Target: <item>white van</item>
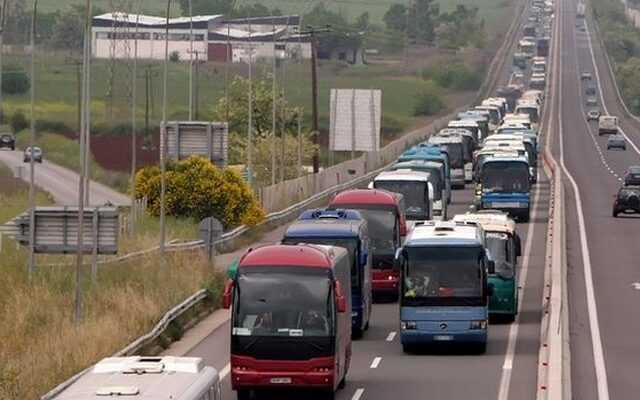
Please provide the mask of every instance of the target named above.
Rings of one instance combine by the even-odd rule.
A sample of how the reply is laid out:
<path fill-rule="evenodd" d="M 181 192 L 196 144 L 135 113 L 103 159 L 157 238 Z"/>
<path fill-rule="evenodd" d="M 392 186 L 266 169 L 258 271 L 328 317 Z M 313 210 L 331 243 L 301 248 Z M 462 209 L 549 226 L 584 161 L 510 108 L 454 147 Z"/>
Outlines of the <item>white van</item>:
<path fill-rule="evenodd" d="M 598 135 L 613 134 L 617 134 L 619 130 L 619 125 L 618 117 L 614 116 L 605 115 L 599 117 L 598 126 Z"/>
<path fill-rule="evenodd" d="M 154 357 L 132 356 L 130 357 L 112 357 L 103 359 L 88 370 L 69 386 L 51 399 L 58 400 L 153 400 L 162 399 L 185 400 L 221 400 L 220 379 L 217 370 L 210 366 L 206 366 L 201 358 L 195 357 Z"/>

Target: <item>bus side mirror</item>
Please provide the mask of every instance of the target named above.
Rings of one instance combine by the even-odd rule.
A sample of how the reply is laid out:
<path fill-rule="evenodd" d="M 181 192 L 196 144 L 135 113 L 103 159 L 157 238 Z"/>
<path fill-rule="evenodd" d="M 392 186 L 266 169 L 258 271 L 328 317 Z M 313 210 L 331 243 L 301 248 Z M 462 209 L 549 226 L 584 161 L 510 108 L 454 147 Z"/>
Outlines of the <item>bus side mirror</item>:
<path fill-rule="evenodd" d="M 494 274 L 495 272 L 495 261 L 491 260 L 488 260 L 487 267 L 488 265 L 488 273 L 490 274 Z"/>
<path fill-rule="evenodd" d="M 402 249 L 398 248 L 396 251 L 393 262 L 393 271 L 398 272 L 401 270 L 402 264 Z"/>
<path fill-rule="evenodd" d="M 515 238 L 515 252 L 517 257 L 520 257 L 522 252 L 521 247 L 521 239 L 519 235 L 516 235 Z"/>
<path fill-rule="evenodd" d="M 406 220 L 404 217 L 400 217 L 399 220 L 399 232 L 401 237 L 405 237 L 407 234 L 407 227 Z"/>
<path fill-rule="evenodd" d="M 361 266 L 363 266 L 367 264 L 368 259 L 368 255 L 366 251 L 366 247 L 363 242 L 360 247 L 360 255 L 359 253 L 360 258 L 359 262 Z"/>
<path fill-rule="evenodd" d="M 222 295 L 222 306 L 224 309 L 228 309 L 231 307 L 233 290 L 235 283 L 233 279 L 228 279 L 225 284 L 224 291 Z"/>
<path fill-rule="evenodd" d="M 343 294 L 342 295 L 341 285 L 339 281 L 335 281 L 334 284 L 334 290 L 336 301 L 337 307 L 337 312 L 342 313 L 346 312 L 346 300 Z"/>

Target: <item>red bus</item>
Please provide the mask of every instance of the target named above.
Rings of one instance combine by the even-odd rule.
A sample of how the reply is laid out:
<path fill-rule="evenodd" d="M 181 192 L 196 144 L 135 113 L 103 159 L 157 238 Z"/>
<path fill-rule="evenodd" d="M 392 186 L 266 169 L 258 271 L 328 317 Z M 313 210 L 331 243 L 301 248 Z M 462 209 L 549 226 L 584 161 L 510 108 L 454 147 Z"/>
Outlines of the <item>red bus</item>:
<path fill-rule="evenodd" d="M 223 295 L 223 308 L 233 307 L 231 323 L 231 382 L 239 400 L 250 399 L 252 391 L 264 389 L 306 388 L 323 390 L 332 399 L 335 394 L 335 388 L 343 388 L 351 356 L 351 315 L 347 310 L 351 311 L 350 258 L 346 249 L 341 247 L 304 244 L 274 244 L 247 250 L 239 261 L 236 276 L 227 281 Z"/>
<path fill-rule="evenodd" d="M 397 296 L 399 285 L 399 272 L 393 268 L 396 250 L 401 247 L 401 236 L 405 236 L 407 229 L 402 195 L 379 189 L 354 189 L 344 191 L 334 196 L 329 203 L 329 207 L 352 209 L 359 211 L 368 222 L 373 275 L 372 282 L 372 291 L 375 297 L 386 295 Z"/>

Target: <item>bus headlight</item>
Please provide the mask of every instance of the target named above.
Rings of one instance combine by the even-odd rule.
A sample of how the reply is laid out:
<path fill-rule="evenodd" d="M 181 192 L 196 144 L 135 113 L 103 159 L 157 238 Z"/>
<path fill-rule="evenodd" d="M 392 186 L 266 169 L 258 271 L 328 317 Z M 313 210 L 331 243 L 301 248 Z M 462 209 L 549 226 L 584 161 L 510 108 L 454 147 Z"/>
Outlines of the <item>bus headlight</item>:
<path fill-rule="evenodd" d="M 470 325 L 470 329 L 473 330 L 486 330 L 487 328 L 487 321 L 485 320 L 480 320 L 478 321 L 471 321 Z"/>
<path fill-rule="evenodd" d="M 417 325 L 416 321 L 401 321 L 401 329 L 404 330 L 415 330 L 417 329 Z"/>

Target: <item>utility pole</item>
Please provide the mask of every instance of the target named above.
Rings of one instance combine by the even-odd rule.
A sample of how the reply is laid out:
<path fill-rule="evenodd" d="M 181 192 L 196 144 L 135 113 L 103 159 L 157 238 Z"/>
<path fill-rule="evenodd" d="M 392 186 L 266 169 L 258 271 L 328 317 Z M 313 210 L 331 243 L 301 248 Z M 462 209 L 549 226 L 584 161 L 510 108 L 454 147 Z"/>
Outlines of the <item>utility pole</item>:
<path fill-rule="evenodd" d="M 315 146 L 313 157 L 313 173 L 319 173 L 319 139 L 318 118 L 317 95 L 317 34 L 330 31 L 329 27 L 323 28 L 319 28 L 311 26 L 307 26 L 306 28 L 299 31 L 299 33 L 309 35 L 311 40 L 311 73 L 312 95 L 312 141 Z"/>
<path fill-rule="evenodd" d="M 189 115 L 189 120 L 193 120 L 194 117 L 197 122 L 199 116 L 199 112 L 198 108 L 199 102 L 199 87 L 198 83 L 199 79 L 198 75 L 199 71 L 199 55 L 204 53 L 203 51 L 195 50 L 189 50 L 190 60 L 195 54 L 195 63 L 191 59 L 190 66 L 190 84 L 193 88 L 189 94 L 190 98 Z"/>
<path fill-rule="evenodd" d="M 3 43 L 3 37 L 4 33 L 5 21 L 7 13 L 8 0 L 3 0 L 2 4 L 2 8 L 0 12 L 0 88 L 2 84 L 2 65 Z M 4 119 L 2 104 L 2 93 L 0 89 L 0 123 L 2 123 Z"/>
<path fill-rule="evenodd" d="M 248 118 L 247 141 L 247 182 L 249 187 L 253 189 L 252 155 L 253 127 L 253 110 L 252 87 L 252 53 L 253 51 L 251 33 L 251 25 L 249 21 L 248 27 L 249 33 L 249 44 L 248 67 Z"/>
<path fill-rule="evenodd" d="M 31 47 L 30 64 L 30 76 L 31 80 L 30 91 L 30 135 L 29 142 L 30 152 L 29 156 L 30 172 L 29 201 L 29 243 L 28 266 L 28 278 L 31 283 L 35 275 L 35 183 L 35 162 L 33 152 L 35 141 L 35 48 L 36 23 L 37 11 L 37 6 L 38 0 L 34 0 L 33 12 L 31 22 L 31 30 L 30 43 Z M 3 15 L 6 4 L 3 4 Z"/>
<path fill-rule="evenodd" d="M 136 25 L 134 37 L 134 52 L 132 74 L 133 78 L 131 110 L 131 149 L 132 153 L 131 158 L 131 203 L 130 220 L 129 233 L 132 237 L 135 232 L 135 227 L 137 218 L 136 201 L 137 197 L 136 188 L 137 152 L 137 70 L 138 48 L 139 22 L 140 15 L 144 0 L 140 0 L 138 11 L 136 15 Z"/>
<path fill-rule="evenodd" d="M 276 77 L 277 69 L 276 58 L 275 25 L 273 22 L 273 16 L 272 18 L 272 44 L 273 48 L 272 77 L 272 126 L 271 149 L 271 185 L 275 185 L 276 181 L 276 100 L 277 96 L 276 91 Z"/>
<path fill-rule="evenodd" d="M 160 263 L 163 267 L 165 259 L 165 233 L 166 211 L 166 178 L 167 136 L 167 124 L 168 70 L 168 48 L 169 22 L 171 7 L 171 0 L 167 0 L 164 53 L 163 89 L 163 101 L 161 134 L 162 136 L 160 152 L 161 174 L 161 193 L 160 216 L 160 242 L 159 246 L 160 254 Z"/>
<path fill-rule="evenodd" d="M 72 59 L 65 62 L 65 63 L 76 67 L 77 83 L 76 81 L 77 97 L 77 126 L 78 138 L 80 138 L 82 127 L 81 117 L 82 107 L 82 86 L 81 82 L 82 78 L 82 60 Z"/>
<path fill-rule="evenodd" d="M 188 0 L 189 16 L 190 35 L 189 40 L 190 47 L 188 52 L 189 54 L 189 121 L 193 121 L 193 55 L 194 51 L 193 46 L 193 19 L 192 0 Z"/>

